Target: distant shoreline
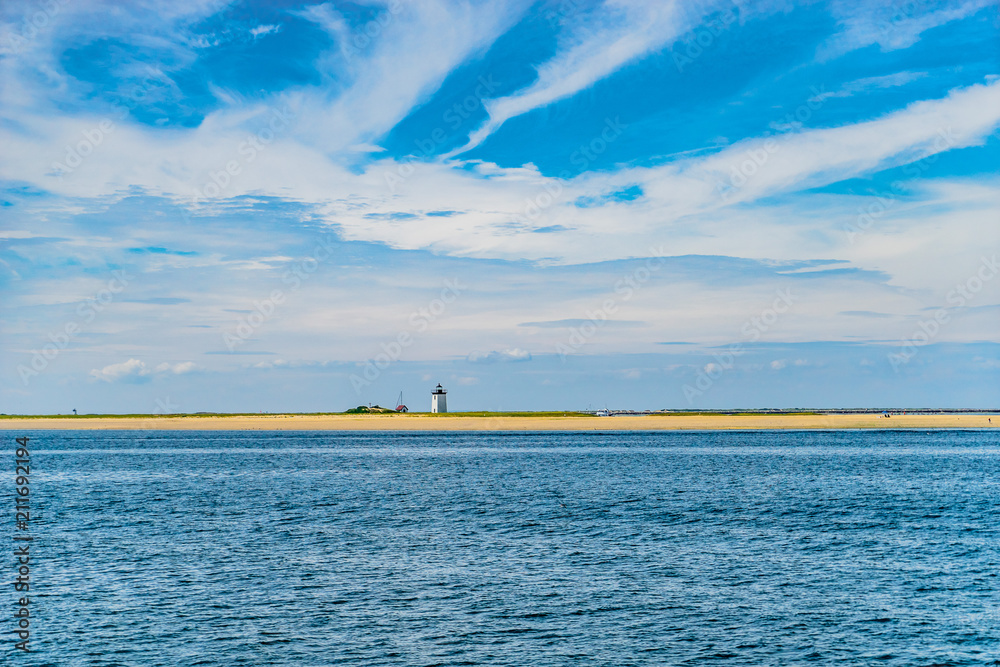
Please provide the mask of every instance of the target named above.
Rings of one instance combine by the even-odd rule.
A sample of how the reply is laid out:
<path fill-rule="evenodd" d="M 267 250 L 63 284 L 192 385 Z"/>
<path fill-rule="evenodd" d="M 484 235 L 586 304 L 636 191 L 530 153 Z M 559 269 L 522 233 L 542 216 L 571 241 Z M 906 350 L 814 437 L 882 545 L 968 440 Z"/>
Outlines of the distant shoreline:
<path fill-rule="evenodd" d="M 879 413 L 748 413 L 726 414 L 701 412 L 603 416 L 579 413 L 472 413 L 432 414 L 427 413 L 350 415 L 346 414 L 167 415 L 33 416 L 0 416 L 0 430 L 189 430 L 422 431 L 620 431 L 689 430 L 791 430 L 1000 428 L 1000 415 L 994 412 L 964 411 L 949 413 L 894 414 L 886 418 Z"/>

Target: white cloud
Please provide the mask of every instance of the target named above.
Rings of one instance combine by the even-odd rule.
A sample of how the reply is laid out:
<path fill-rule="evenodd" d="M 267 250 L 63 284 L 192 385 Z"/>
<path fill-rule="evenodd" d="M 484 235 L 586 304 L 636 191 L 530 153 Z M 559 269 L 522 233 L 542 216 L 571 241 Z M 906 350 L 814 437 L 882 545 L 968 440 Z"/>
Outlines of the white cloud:
<path fill-rule="evenodd" d="M 258 362 L 250 365 L 250 367 L 260 369 L 266 369 L 283 368 L 293 366 L 297 366 L 308 365 L 308 362 L 293 363 L 287 360 L 278 358 L 280 359 L 269 360 Z M 316 364 L 319 362 L 314 362 L 312 363 Z"/>
<path fill-rule="evenodd" d="M 584 4 L 578 4 L 579 16 L 563 16 L 565 32 L 560 35 L 559 49 L 551 59 L 537 67 L 538 76 L 533 83 L 514 94 L 487 102 L 488 120 L 471 135 L 465 145 L 449 153 L 448 157 L 459 155 L 479 145 L 510 119 L 570 97 L 590 87 L 628 65 L 665 48 L 694 30 L 701 29 L 705 35 L 711 35 L 704 22 L 714 12 L 721 12 L 724 18 L 716 21 L 713 31 L 753 15 L 785 10 L 782 2 L 765 1 L 750 3 L 710 0 L 661 0 L 655 3 L 644 0 L 607 0 L 587 11 Z"/>
<path fill-rule="evenodd" d="M 888 75 L 862 78 L 843 84 L 837 91 L 823 92 L 813 97 L 808 101 L 823 101 L 830 98 L 836 98 L 849 97 L 857 94 L 879 89 L 901 87 L 927 76 L 927 72 L 903 71 Z"/>
<path fill-rule="evenodd" d="M 130 359 L 127 361 L 106 366 L 100 369 L 94 369 L 90 371 L 90 375 L 99 380 L 107 382 L 126 381 L 130 381 L 134 382 L 150 374 L 145 363 L 137 359 Z"/>
<path fill-rule="evenodd" d="M 159 364 L 151 371 L 142 360 L 131 358 L 126 361 L 91 370 L 90 375 L 96 379 L 108 382 L 138 382 L 147 381 L 152 375 L 180 375 L 199 370 L 199 366 L 195 363 L 190 361 L 173 364 L 166 362 Z"/>
<path fill-rule="evenodd" d="M 250 30 L 251 35 L 256 38 L 265 35 L 273 33 L 280 31 L 280 25 L 260 25 Z"/>
<path fill-rule="evenodd" d="M 328 152 L 355 145 L 375 142 L 439 87 L 448 75 L 472 56 L 485 50 L 524 14 L 530 3 L 523 1 L 470 4 L 446 2 L 442 0 L 424 0 L 420 2 L 388 2 L 377 18 L 351 33 L 348 21 L 329 3 L 308 8 L 299 14 L 326 29 L 341 47 L 339 57 L 322 59 L 317 65 L 323 75 L 336 79 L 341 92 L 332 100 L 326 93 L 304 94 L 296 131 Z"/>
<path fill-rule="evenodd" d="M 491 363 L 499 361 L 511 362 L 528 361 L 532 358 L 531 354 L 526 350 L 515 348 L 507 348 L 502 350 L 497 350 L 486 352 L 474 351 L 467 356 L 467 360 L 473 363 Z"/>
<path fill-rule="evenodd" d="M 924 32 L 944 24 L 963 19 L 996 3 L 991 0 L 961 0 L 940 6 L 934 3 L 920 1 L 859 3 L 852 0 L 837 0 L 830 8 L 843 29 L 819 48 L 817 54 L 820 59 L 832 59 L 850 51 L 877 44 L 883 52 L 906 48 L 916 43 Z"/>
<path fill-rule="evenodd" d="M 784 358 L 779 360 L 775 360 L 770 363 L 770 368 L 774 370 L 779 370 L 783 369 L 787 366 L 787 362 Z"/>
<path fill-rule="evenodd" d="M 531 354 L 526 350 L 516 348 L 501 350 L 501 354 L 505 359 L 513 361 L 525 361 L 531 359 Z"/>
<path fill-rule="evenodd" d="M 562 38 L 561 49 L 553 58 L 538 68 L 538 77 L 532 85 L 510 96 L 489 101 L 486 106 L 489 116 L 485 124 L 471 135 L 466 145 L 450 153 L 455 156 L 477 146 L 509 119 L 575 94 L 617 71 L 623 66 L 672 42 L 699 19 L 681 11 L 677 2 L 649 2 L 645 0 L 608 0 L 595 11 L 587 13 L 583 21 Z"/>
<path fill-rule="evenodd" d="M 975 357 L 972 361 L 977 364 L 982 368 L 989 370 L 1000 369 L 1000 359 L 993 358 Z"/>
<path fill-rule="evenodd" d="M 174 374 L 185 374 L 197 370 L 198 366 L 193 362 L 182 362 L 174 365 L 171 369 Z"/>
<path fill-rule="evenodd" d="M 0 230 L 0 239 L 26 239 L 40 237 L 43 235 L 24 230 Z"/>
<path fill-rule="evenodd" d="M 175 375 L 179 375 L 189 373 L 199 369 L 198 365 L 190 361 L 182 362 L 171 365 L 170 363 L 164 362 L 156 366 L 155 372 L 159 374 L 171 373 Z"/>
<path fill-rule="evenodd" d="M 729 198 L 744 201 L 754 200 L 789 188 L 824 184 L 910 162 L 953 149 L 979 144 L 1000 124 L 1000 80 L 953 90 L 946 98 L 916 102 L 903 109 L 869 121 L 833 128 L 791 133 L 774 138 L 754 139 L 739 143 L 715 155 L 695 162 L 686 173 L 697 176 L 702 186 L 713 181 L 737 186 Z M 755 156 L 764 156 L 760 165 L 754 163 Z"/>

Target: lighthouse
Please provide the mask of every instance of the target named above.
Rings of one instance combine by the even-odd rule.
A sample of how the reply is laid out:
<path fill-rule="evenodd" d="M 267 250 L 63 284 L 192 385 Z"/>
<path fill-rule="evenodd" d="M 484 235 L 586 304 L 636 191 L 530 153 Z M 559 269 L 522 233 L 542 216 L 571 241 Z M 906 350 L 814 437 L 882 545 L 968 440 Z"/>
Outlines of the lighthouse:
<path fill-rule="evenodd" d="M 447 413 L 447 407 L 446 390 L 442 388 L 442 384 L 438 384 L 436 388 L 432 392 L 431 413 Z"/>

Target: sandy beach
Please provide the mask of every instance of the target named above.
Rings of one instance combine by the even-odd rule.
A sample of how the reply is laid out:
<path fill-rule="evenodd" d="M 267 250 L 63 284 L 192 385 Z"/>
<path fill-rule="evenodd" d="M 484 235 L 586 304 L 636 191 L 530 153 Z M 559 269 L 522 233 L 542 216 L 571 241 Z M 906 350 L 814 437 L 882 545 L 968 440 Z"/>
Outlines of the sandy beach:
<path fill-rule="evenodd" d="M 478 416 L 411 414 L 386 415 L 281 415 L 150 417 L 54 417 L 0 419 L 0 429 L 22 431 L 59 429 L 76 430 L 115 430 L 138 429 L 175 430 L 223 430 L 446 431 L 600 431 L 822 429 L 936 429 L 1000 427 L 1000 419 L 991 423 L 992 416 L 976 414 L 940 414 L 894 415 L 889 418 L 868 414 L 773 414 L 729 415 L 698 414 L 694 415 L 637 415 L 604 417 L 586 416 Z"/>

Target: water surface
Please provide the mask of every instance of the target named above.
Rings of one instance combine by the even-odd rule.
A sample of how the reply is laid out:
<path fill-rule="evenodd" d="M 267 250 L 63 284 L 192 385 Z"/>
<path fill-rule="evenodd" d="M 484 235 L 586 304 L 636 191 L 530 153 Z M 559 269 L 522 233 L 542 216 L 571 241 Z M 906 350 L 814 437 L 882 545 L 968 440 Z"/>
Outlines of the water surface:
<path fill-rule="evenodd" d="M 24 665 L 795 665 L 999 665 L 1000 451 L 995 434 L 983 431 L 549 433 L 65 432 L 33 434 L 34 654 L 15 656 L 9 640 L 1 652 Z"/>

